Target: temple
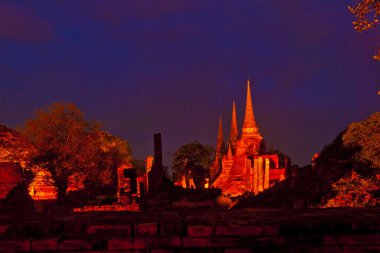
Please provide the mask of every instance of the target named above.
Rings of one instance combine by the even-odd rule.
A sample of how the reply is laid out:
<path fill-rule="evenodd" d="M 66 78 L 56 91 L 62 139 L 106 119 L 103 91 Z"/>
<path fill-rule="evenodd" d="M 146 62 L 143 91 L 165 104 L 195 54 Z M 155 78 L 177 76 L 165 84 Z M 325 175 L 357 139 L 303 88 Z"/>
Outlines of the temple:
<path fill-rule="evenodd" d="M 255 118 L 254 113 L 249 80 L 247 82 L 247 89 L 245 115 L 241 136 L 239 137 L 237 122 L 235 102 L 233 102 L 232 111 L 232 115 L 229 140 L 225 146 L 223 138 L 222 121 L 220 117 L 215 160 L 210 169 L 211 187 L 222 189 L 222 193 L 229 196 L 236 196 L 241 195 L 247 192 L 257 194 L 272 186 L 277 182 L 285 179 L 285 172 L 288 165 L 288 158 L 276 153 L 270 153 L 266 152 L 265 143 L 262 136 L 259 131 Z"/>

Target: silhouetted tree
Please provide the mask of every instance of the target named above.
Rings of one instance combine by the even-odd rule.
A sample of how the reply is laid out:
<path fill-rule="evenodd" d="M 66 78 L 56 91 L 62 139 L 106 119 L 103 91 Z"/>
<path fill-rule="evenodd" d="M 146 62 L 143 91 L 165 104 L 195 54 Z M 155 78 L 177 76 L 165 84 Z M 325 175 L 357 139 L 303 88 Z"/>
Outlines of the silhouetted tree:
<path fill-rule="evenodd" d="M 138 174 L 140 175 L 144 175 L 146 172 L 146 162 L 144 160 L 134 159 L 132 162 L 132 167 L 136 169 Z"/>
<path fill-rule="evenodd" d="M 197 187 L 200 187 L 204 181 L 205 177 L 209 176 L 209 169 L 211 164 L 214 159 L 215 155 L 215 151 L 212 147 L 207 145 L 203 145 L 197 142 L 191 142 L 193 143 L 186 144 L 177 149 L 174 154 L 173 161 L 173 171 L 176 176 L 175 180 L 180 180 L 183 174 L 188 175 L 190 170 L 192 176 Z"/>

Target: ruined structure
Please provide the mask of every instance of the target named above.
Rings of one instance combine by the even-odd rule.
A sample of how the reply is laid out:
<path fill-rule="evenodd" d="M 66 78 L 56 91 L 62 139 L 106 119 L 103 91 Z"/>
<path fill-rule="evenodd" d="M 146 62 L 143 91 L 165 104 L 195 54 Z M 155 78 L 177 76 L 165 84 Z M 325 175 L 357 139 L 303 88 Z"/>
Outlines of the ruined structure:
<path fill-rule="evenodd" d="M 285 178 L 285 170 L 287 166 L 287 160 L 278 154 L 267 154 L 265 144 L 257 126 L 254 114 L 250 88 L 250 83 L 248 79 L 247 84 L 247 88 L 245 116 L 241 135 L 239 139 L 238 133 L 236 111 L 235 102 L 233 102 L 230 134 L 226 152 L 223 138 L 222 121 L 220 118 L 216 150 L 216 158 L 210 169 L 210 175 L 212 184 L 211 187 L 220 188 L 225 195 L 235 196 L 244 194 L 246 192 L 259 193 Z"/>
<path fill-rule="evenodd" d="M 117 168 L 117 172 L 118 178 L 117 199 L 117 203 L 98 205 L 86 205 L 80 208 L 74 208 L 73 211 L 76 212 L 83 212 L 106 211 L 140 211 L 140 206 L 138 202 L 140 197 L 145 193 L 144 184 L 146 180 L 146 176 L 138 176 L 136 168 L 132 168 L 132 164 L 123 164 Z"/>
<path fill-rule="evenodd" d="M 12 129 L 2 125 L 0 125 L 0 200 L 6 198 L 10 191 L 18 185 L 23 179 L 22 175 L 23 169 L 27 162 L 27 155 L 31 148 L 27 141 L 16 131 Z"/>
<path fill-rule="evenodd" d="M 147 174 L 143 175 L 138 175 L 136 168 L 134 168 L 130 165 L 123 165 L 118 168 L 118 189 L 117 196 L 119 204 L 130 204 L 136 201 L 144 195 L 147 190 L 146 185 L 147 187 Z"/>
<path fill-rule="evenodd" d="M 57 190 L 53 183 L 54 182 L 50 172 L 48 170 L 40 168 L 36 168 L 35 170 L 34 177 L 28 188 L 29 194 L 33 200 L 50 200 L 57 199 Z"/>
<path fill-rule="evenodd" d="M 17 185 L 21 180 L 21 170 L 22 170 L 20 166 L 14 163 L 8 162 L 0 162 L 0 200 L 6 198 L 8 194 L 13 188 L 17 186 Z"/>
<path fill-rule="evenodd" d="M 153 165 L 148 175 L 148 179 L 149 185 L 148 193 L 152 194 L 156 193 L 156 191 L 160 189 L 164 182 L 164 173 L 162 163 L 162 152 L 161 135 L 159 132 L 158 134 L 154 134 L 154 154 Z"/>

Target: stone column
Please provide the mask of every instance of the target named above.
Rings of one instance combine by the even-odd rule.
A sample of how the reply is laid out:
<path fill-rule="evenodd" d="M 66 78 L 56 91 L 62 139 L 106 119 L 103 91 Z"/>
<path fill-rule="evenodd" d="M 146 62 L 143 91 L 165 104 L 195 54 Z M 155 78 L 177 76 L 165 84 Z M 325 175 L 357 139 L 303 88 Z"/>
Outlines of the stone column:
<path fill-rule="evenodd" d="M 252 183 L 250 179 L 252 178 L 250 177 L 251 171 L 251 160 L 247 158 L 245 160 L 245 175 L 244 175 L 246 183 L 246 189 L 250 189 L 250 187 L 251 183 Z"/>
<path fill-rule="evenodd" d="M 253 183 L 254 179 L 253 172 L 252 161 L 254 160 L 249 159 L 247 160 L 248 170 L 249 168 L 247 178 L 248 183 L 247 188 L 249 191 L 253 191 Z"/>
<path fill-rule="evenodd" d="M 260 156 L 258 159 L 258 191 L 261 192 L 262 192 L 264 187 L 263 186 L 263 158 Z"/>
<path fill-rule="evenodd" d="M 269 181 L 270 165 L 270 160 L 269 158 L 265 158 L 265 167 L 264 182 L 264 189 L 268 189 L 269 187 Z"/>
<path fill-rule="evenodd" d="M 254 158 L 253 176 L 253 191 L 255 195 L 258 194 L 258 159 L 256 158 Z"/>
<path fill-rule="evenodd" d="M 148 190 L 149 194 L 156 194 L 156 191 L 162 186 L 164 177 L 163 169 L 162 164 L 162 152 L 161 135 L 159 132 L 158 134 L 154 134 L 154 159 L 152 168 L 149 174 L 148 175 L 149 184 L 149 188 Z"/>

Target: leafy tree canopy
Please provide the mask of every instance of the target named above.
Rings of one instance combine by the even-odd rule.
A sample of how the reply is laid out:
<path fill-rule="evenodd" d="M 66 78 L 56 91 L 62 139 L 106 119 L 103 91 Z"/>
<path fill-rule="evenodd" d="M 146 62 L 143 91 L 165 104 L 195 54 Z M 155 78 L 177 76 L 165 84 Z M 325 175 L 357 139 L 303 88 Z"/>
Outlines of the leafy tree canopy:
<path fill-rule="evenodd" d="M 380 200 L 378 195 L 380 192 L 380 182 L 379 177 L 367 177 L 360 175 L 353 171 L 350 176 L 343 177 L 331 186 L 335 194 L 334 198 L 329 199 L 325 205 L 325 207 L 357 207 L 380 206 Z"/>
<path fill-rule="evenodd" d="M 64 200 L 68 183 L 68 178 L 76 173 L 85 174 L 87 179 L 97 184 L 109 184 L 113 181 L 112 177 L 114 169 L 122 163 L 130 162 L 132 158 L 128 143 L 121 139 L 99 130 L 98 124 L 86 121 L 82 113 L 74 104 L 64 103 L 55 103 L 45 108 L 38 110 L 34 118 L 27 121 L 22 129 L 22 133 L 27 137 L 34 147 L 34 151 L 30 153 L 31 166 L 36 166 L 46 169 L 50 172 L 53 179 L 53 184 L 57 187 L 59 200 Z"/>
<path fill-rule="evenodd" d="M 355 29 L 359 31 L 364 31 L 377 27 L 380 22 L 379 23 L 380 9 L 380 1 L 378 0 L 356 0 L 354 6 L 349 6 L 349 11 L 353 14 L 356 19 L 353 23 Z"/>
<path fill-rule="evenodd" d="M 348 128 L 344 133 L 342 137 L 343 144 L 347 147 L 357 148 L 358 150 L 354 156 L 357 161 L 368 165 L 373 168 L 380 168 L 380 111 L 372 114 L 369 118 L 363 121 L 351 123 Z"/>
<path fill-rule="evenodd" d="M 355 19 L 354 23 L 353 21 L 354 29 L 360 32 L 369 30 L 377 27 L 380 23 L 379 19 L 380 15 L 380 0 L 356 0 L 354 5 L 348 7 L 350 12 L 352 13 Z M 380 61 L 380 48 L 375 56 L 373 56 L 373 59 Z M 379 93 L 380 95 L 380 90 Z"/>

